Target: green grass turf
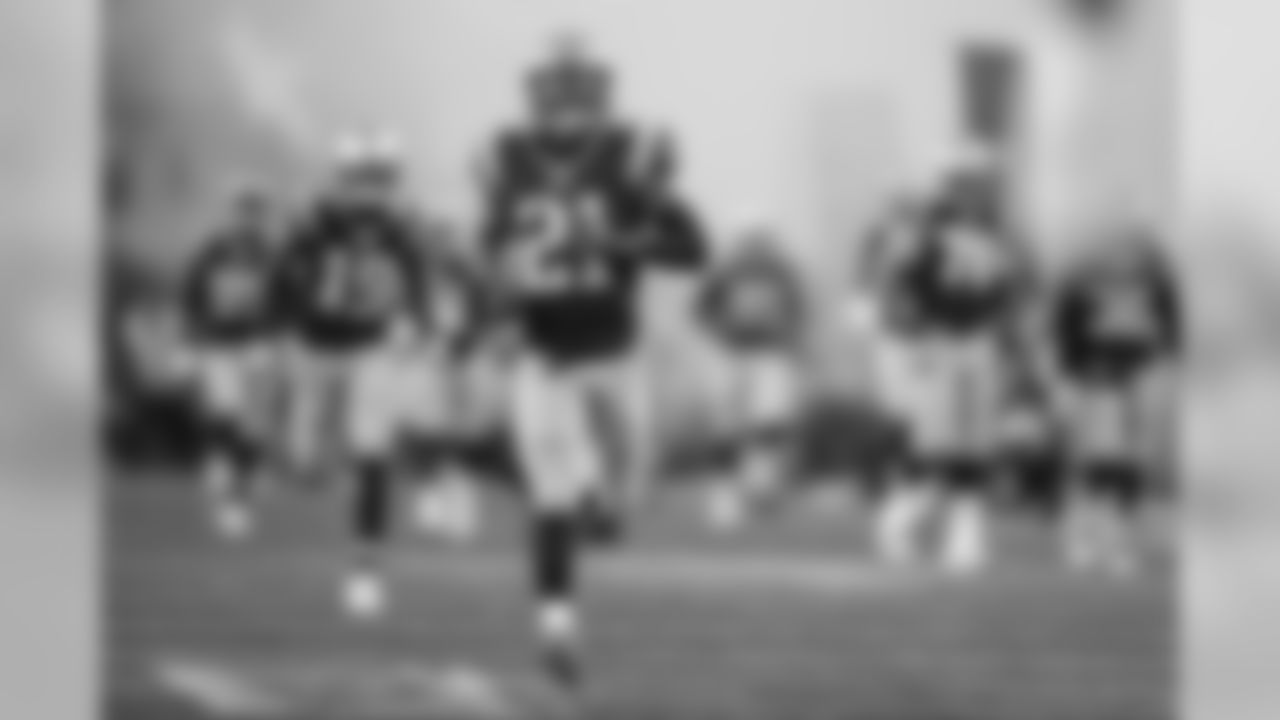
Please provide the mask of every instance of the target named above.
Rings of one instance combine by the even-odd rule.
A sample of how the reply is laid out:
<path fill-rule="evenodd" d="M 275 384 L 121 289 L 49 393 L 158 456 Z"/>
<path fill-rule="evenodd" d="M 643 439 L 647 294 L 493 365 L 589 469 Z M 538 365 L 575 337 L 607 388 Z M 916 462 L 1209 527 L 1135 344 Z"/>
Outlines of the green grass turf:
<path fill-rule="evenodd" d="M 1073 576 L 1052 567 L 1048 533 L 1025 517 L 1002 520 L 1000 538 L 1006 557 L 987 579 L 961 581 L 877 571 L 867 561 L 864 523 L 856 509 L 817 517 L 795 509 L 735 540 L 711 537 L 698 525 L 686 496 L 673 496 L 645 515 L 631 545 L 592 560 L 587 593 L 591 645 L 588 688 L 575 706 L 566 708 L 538 674 L 531 647 L 518 517 L 503 503 L 488 537 L 472 548 L 447 548 L 407 533 L 394 550 L 392 614 L 376 626 L 354 624 L 339 611 L 336 582 L 348 553 L 340 499 L 329 493 L 284 492 L 269 500 L 262 535 L 244 546 L 224 545 L 209 534 L 200 501 L 189 482 L 171 478 L 116 484 L 110 497 L 108 720 L 214 720 L 161 685 L 156 664 L 177 659 L 215 663 L 297 699 L 280 720 L 443 720 L 470 716 L 458 709 L 387 701 L 399 671 L 466 664 L 490 675 L 508 699 L 508 717 L 579 717 L 607 719 L 1038 720 L 1163 720 L 1173 717 L 1175 652 L 1173 592 L 1167 567 L 1128 582 Z"/>

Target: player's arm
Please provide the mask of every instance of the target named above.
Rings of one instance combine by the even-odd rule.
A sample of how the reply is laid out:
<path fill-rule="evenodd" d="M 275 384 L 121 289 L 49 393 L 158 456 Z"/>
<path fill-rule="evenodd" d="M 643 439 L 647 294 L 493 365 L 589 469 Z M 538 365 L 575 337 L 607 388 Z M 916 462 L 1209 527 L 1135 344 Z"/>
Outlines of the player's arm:
<path fill-rule="evenodd" d="M 171 355 L 167 361 L 172 367 L 175 376 L 185 382 L 193 379 L 198 362 L 197 358 L 203 341 L 203 325 L 206 319 L 209 286 L 213 275 L 217 270 L 221 249 L 219 240 L 216 236 L 207 240 L 191 260 L 179 287 L 177 320 L 174 336 L 166 353 Z"/>
<path fill-rule="evenodd" d="M 665 271 L 690 274 L 704 271 L 709 263 L 709 242 L 704 225 L 693 207 L 679 198 L 665 198 L 657 201 L 651 226 L 645 230 L 649 236 L 648 258 L 655 267 Z"/>
<path fill-rule="evenodd" d="M 511 274 L 509 266 L 512 249 L 519 244 L 517 237 L 516 208 L 517 195 L 509 169 L 512 138 L 507 134 L 500 134 L 492 144 L 483 150 L 477 162 L 477 186 L 480 198 L 480 213 L 478 235 L 479 257 L 490 274 L 504 280 Z"/>

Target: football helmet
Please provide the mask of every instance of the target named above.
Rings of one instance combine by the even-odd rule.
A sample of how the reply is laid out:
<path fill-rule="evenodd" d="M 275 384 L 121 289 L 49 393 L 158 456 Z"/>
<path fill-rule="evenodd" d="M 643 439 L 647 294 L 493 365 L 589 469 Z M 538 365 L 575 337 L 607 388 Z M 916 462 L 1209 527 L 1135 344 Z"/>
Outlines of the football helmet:
<path fill-rule="evenodd" d="M 543 128 L 553 132 L 568 134 L 588 129 L 603 120 L 610 112 L 612 80 L 609 70 L 601 63 L 591 58 L 583 41 L 577 35 L 566 35 L 559 40 L 550 59 L 536 68 L 529 77 L 527 88 L 535 120 Z"/>
<path fill-rule="evenodd" d="M 384 133 L 342 135 L 334 142 L 333 157 L 334 168 L 329 193 L 339 199 L 359 202 L 363 201 L 378 202 L 386 201 L 397 195 L 404 178 L 403 146 L 396 136 Z"/>

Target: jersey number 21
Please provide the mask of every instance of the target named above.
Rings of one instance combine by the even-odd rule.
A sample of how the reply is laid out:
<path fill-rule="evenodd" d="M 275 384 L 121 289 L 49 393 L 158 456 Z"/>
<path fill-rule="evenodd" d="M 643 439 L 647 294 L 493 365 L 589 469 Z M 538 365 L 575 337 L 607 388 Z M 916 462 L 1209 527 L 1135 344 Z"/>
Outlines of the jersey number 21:
<path fill-rule="evenodd" d="M 518 225 L 523 231 L 518 242 L 526 244 L 520 251 L 530 253 L 529 275 L 526 279 L 528 289 L 539 292 L 590 292 L 607 288 L 609 267 L 605 254 L 589 244 L 607 242 L 608 223 L 603 205 L 597 195 L 547 196 L 532 196 L 519 206 Z"/>

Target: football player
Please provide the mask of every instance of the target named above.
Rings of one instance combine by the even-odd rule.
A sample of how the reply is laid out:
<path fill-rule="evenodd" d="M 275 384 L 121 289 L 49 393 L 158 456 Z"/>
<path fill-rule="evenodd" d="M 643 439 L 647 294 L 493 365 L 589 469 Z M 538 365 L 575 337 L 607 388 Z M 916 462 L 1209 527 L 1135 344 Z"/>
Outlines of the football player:
<path fill-rule="evenodd" d="M 231 223 L 217 232 L 194 259 L 185 287 L 185 314 L 207 434 L 202 467 L 206 488 L 213 503 L 216 527 L 228 539 L 241 539 L 253 531 L 252 497 L 259 484 L 255 482 L 268 458 L 271 379 L 276 360 L 276 340 L 280 317 L 273 291 L 275 253 L 271 212 L 264 196 L 250 192 L 237 199 Z"/>
<path fill-rule="evenodd" d="M 360 546 L 356 564 L 343 585 L 346 608 L 360 618 L 381 614 L 387 600 L 377 561 L 392 527 L 394 465 L 406 417 L 417 403 L 429 401 L 429 390 L 422 390 L 420 334 L 425 262 L 421 253 L 420 226 L 406 209 L 401 190 L 401 161 L 392 148 L 372 143 L 343 148 L 332 184 L 299 221 L 288 242 L 279 288 L 289 304 L 292 329 L 301 352 L 296 356 L 293 430 L 316 434 L 321 417 L 333 425 L 318 430 L 321 434 L 303 435 L 302 439 L 327 446 L 324 471 L 344 474 L 350 469 L 356 480 L 352 487 L 352 528 Z"/>
<path fill-rule="evenodd" d="M 894 281 L 918 250 L 923 205 L 913 198 L 900 198 L 857 244 L 851 292 L 844 300 L 840 319 L 843 330 L 855 341 L 862 372 L 860 386 L 867 397 L 894 427 L 894 434 L 902 435 L 904 421 L 899 412 L 901 404 L 897 399 L 913 381 L 907 371 L 910 362 L 904 357 L 905 315 L 902 293 L 894 292 Z M 891 448 L 886 476 L 901 471 L 907 460 L 902 452 L 905 448 Z"/>
<path fill-rule="evenodd" d="M 484 440 L 483 418 L 479 418 L 477 375 L 492 360 L 488 346 L 490 323 L 486 289 L 475 265 L 454 242 L 454 236 L 439 225 L 426 234 L 426 312 L 428 334 L 414 376 L 419 390 L 410 406 L 404 438 L 407 463 L 422 482 L 414 510 L 419 527 L 431 535 L 463 542 L 479 532 L 482 509 L 474 477 L 470 473 L 474 466 L 473 449 Z"/>
<path fill-rule="evenodd" d="M 732 421 L 730 444 L 737 469 L 729 482 L 713 491 L 709 507 L 712 526 L 723 531 L 737 530 L 761 505 L 777 495 L 794 466 L 795 433 L 802 401 L 797 364 L 805 317 L 801 282 L 773 236 L 760 232 L 748 236 L 740 250 L 708 278 L 702 308 L 707 327 L 723 348 Z"/>
<path fill-rule="evenodd" d="M 1067 560 L 1077 567 L 1124 573 L 1133 569 L 1137 558 L 1134 520 L 1143 494 L 1153 483 L 1152 472 L 1166 460 L 1157 454 L 1167 450 L 1174 413 L 1170 405 L 1173 378 L 1182 332 L 1181 300 L 1173 270 L 1152 239 L 1136 235 L 1104 247 L 1069 273 L 1055 294 L 1051 317 L 1056 374 L 1062 390 L 1058 403 L 1068 423 L 1071 498 L 1064 525 L 1064 549 Z"/>
<path fill-rule="evenodd" d="M 638 134 L 612 117 L 610 73 L 571 41 L 529 78 L 532 126 L 502 134 L 489 152 L 484 190 L 487 202 L 485 241 L 492 265 L 498 269 L 521 347 L 514 365 L 511 422 L 519 465 L 536 515 L 533 544 L 539 632 L 550 669 L 564 682 L 576 681 L 580 625 L 574 602 L 576 559 L 585 530 L 609 536 L 619 531 L 621 497 L 639 495 L 650 479 L 647 396 L 632 356 L 641 332 L 637 293 L 652 224 L 649 188 L 657 156 Z"/>
<path fill-rule="evenodd" d="M 1002 333 L 1021 296 L 1025 272 L 1018 250 L 1001 226 L 984 194 L 973 192 L 977 183 L 956 183 L 920 219 L 918 244 L 909 260 L 901 264 L 888 289 L 892 296 L 887 301 L 904 336 L 899 359 L 908 376 L 897 384 L 895 403 L 908 428 L 912 467 L 905 482 L 895 483 L 884 499 L 877 520 L 877 539 L 882 556 L 892 562 L 910 561 L 920 554 L 918 545 L 925 523 L 938 513 L 942 522 L 942 562 L 950 571 L 967 572 L 982 568 L 989 555 L 988 519 L 983 497 L 985 482 L 998 466 L 997 438 L 1002 378 Z"/>

